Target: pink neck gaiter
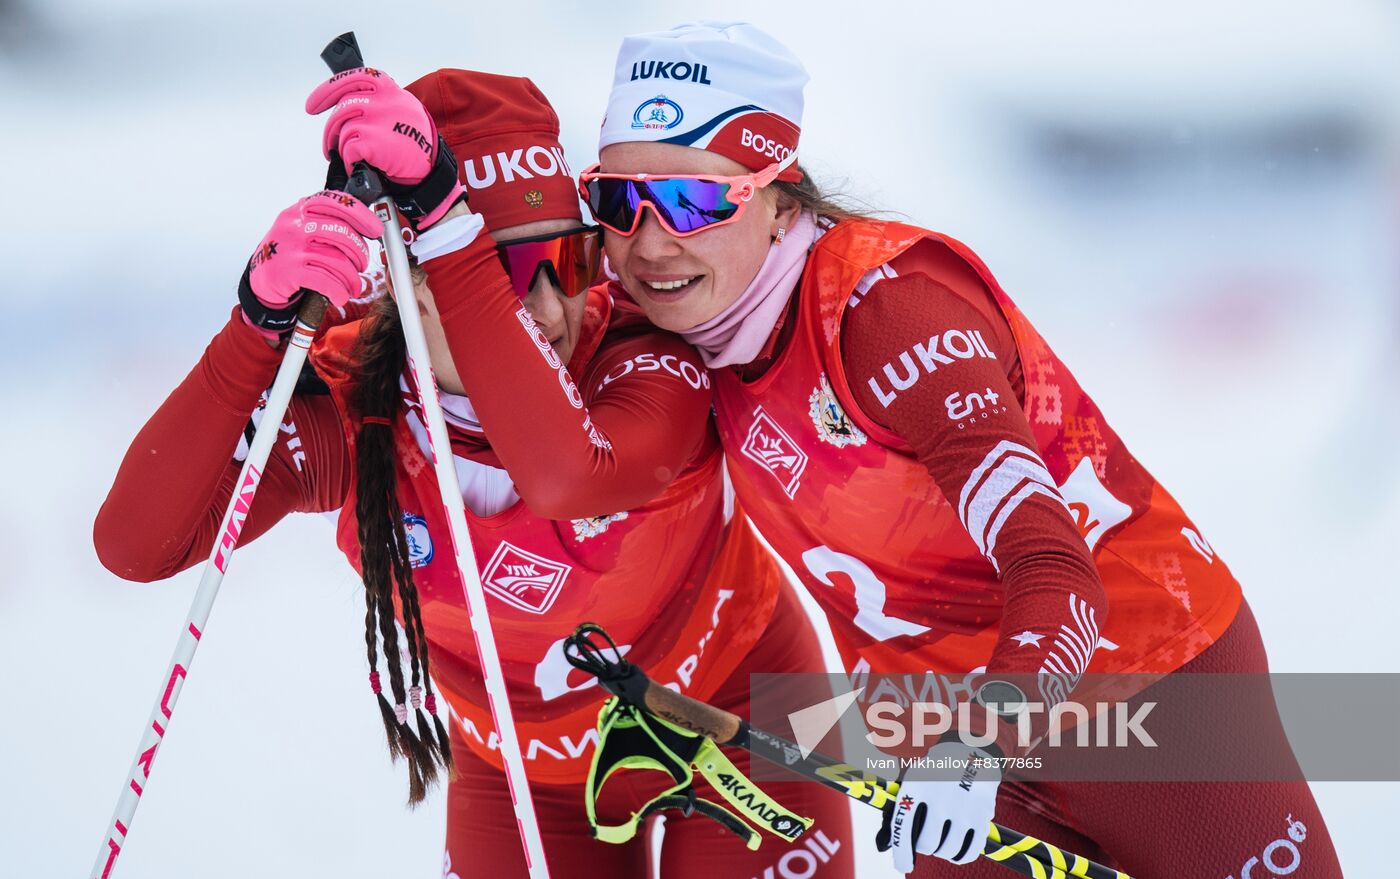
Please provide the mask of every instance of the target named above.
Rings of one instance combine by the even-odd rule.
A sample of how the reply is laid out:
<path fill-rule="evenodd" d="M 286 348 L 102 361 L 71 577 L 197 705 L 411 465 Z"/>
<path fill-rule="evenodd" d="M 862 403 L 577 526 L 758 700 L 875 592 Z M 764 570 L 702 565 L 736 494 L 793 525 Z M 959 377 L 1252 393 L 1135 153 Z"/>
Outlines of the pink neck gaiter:
<path fill-rule="evenodd" d="M 817 226 L 811 213 L 802 212 L 793 228 L 787 231 L 782 242 L 773 244 L 760 270 L 745 291 L 732 303 L 712 319 L 679 334 L 698 349 L 707 367 L 714 368 L 750 362 L 758 355 L 786 306 L 805 265 L 808 251 L 817 237 Z"/>

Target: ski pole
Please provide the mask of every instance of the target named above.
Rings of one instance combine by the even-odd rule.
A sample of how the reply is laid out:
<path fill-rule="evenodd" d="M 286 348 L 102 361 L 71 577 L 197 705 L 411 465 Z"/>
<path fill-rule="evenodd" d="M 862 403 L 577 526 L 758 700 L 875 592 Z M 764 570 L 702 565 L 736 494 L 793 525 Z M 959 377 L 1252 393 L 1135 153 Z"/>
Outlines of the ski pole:
<path fill-rule="evenodd" d="M 797 744 L 754 727 L 736 715 L 663 686 L 654 686 L 643 671 L 617 654 L 616 647 L 601 627 L 585 622 L 566 640 L 563 649 L 570 664 L 595 676 L 606 690 L 665 720 L 706 737 L 723 746 L 737 747 L 879 810 L 896 802 L 900 783 L 815 752 L 804 754 Z M 1132 879 L 1126 874 L 993 822 L 982 855 L 1032 879 Z M 607 641 L 606 648 L 593 642 L 590 636 L 597 634 Z M 608 658 L 604 649 L 611 649 L 616 658 Z"/>
<path fill-rule="evenodd" d="M 296 323 L 264 407 L 264 414 L 256 429 L 202 575 L 167 672 L 164 687 L 151 712 L 116 807 L 91 872 L 95 879 L 108 879 L 125 842 L 158 748 L 166 733 L 175 706 L 223 578 L 226 573 L 285 414 L 306 361 L 313 340 L 329 302 L 319 294 L 304 288 Z M 367 205 L 382 197 L 383 184 L 371 168 L 358 168 L 345 184 L 345 191 Z"/>
<path fill-rule="evenodd" d="M 409 365 L 418 387 L 433 464 L 450 529 L 451 541 L 468 607 L 470 621 L 496 730 L 530 879 L 548 879 L 548 869 L 500 659 L 472 546 L 446 425 L 439 401 L 395 203 L 385 196 L 370 205 L 384 225 L 383 241 L 389 274 L 405 336 Z M 334 73 L 365 65 L 352 31 L 333 39 L 321 55 Z"/>
<path fill-rule="evenodd" d="M 264 414 L 257 427 L 231 497 L 164 680 L 163 687 L 150 714 L 137 751 L 91 873 L 98 879 L 108 879 L 123 847 L 158 748 L 168 728 L 172 713 L 246 519 L 313 339 L 327 307 L 327 299 L 316 293 L 304 289 L 295 327 L 266 402 Z"/>

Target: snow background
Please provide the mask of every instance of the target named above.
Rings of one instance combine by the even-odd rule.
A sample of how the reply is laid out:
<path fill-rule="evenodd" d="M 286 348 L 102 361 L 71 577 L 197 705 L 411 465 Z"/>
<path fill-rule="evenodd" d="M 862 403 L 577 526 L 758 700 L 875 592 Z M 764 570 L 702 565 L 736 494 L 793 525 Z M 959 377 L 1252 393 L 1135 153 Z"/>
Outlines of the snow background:
<path fill-rule="evenodd" d="M 320 186 L 319 122 L 301 113 L 303 98 L 326 74 L 316 55 L 332 35 L 354 28 L 370 61 L 405 82 L 441 65 L 531 75 L 558 107 L 575 170 L 589 163 L 619 35 L 698 17 L 744 17 L 772 31 L 804 59 L 811 73 L 802 149 L 812 170 L 860 197 L 966 241 L 982 255 L 1155 475 L 1173 492 L 1245 585 L 1277 671 L 1400 671 L 1393 645 L 1399 602 L 1391 549 L 1400 535 L 1400 458 L 1396 454 L 1400 317 L 1400 106 L 1394 60 L 1400 52 L 1400 12 L 1369 0 L 1171 4 L 1167 9 L 1109 2 L 861 4 L 814 2 L 801 7 L 756 3 L 479 4 L 420 2 L 391 17 L 385 4 L 120 0 L 0 0 L 0 168 L 6 176 L 4 313 L 0 325 L 0 460 L 12 462 L 0 500 L 0 650 L 4 800 L 0 805 L 0 876 L 77 876 L 91 864 L 198 579 L 197 569 L 160 585 L 128 585 L 102 570 L 91 547 L 90 525 L 130 437 L 196 359 L 227 313 L 240 265 L 278 209 Z M 294 519 L 238 555 L 218 601 L 116 876 L 439 876 L 443 796 L 410 813 L 363 686 L 362 597 L 322 518 Z M 1348 875 L 1380 875 L 1389 820 L 1400 814 L 1400 784 L 1316 784 Z M 875 817 L 862 809 L 857 833 L 862 876 L 893 875 L 869 843 Z"/>

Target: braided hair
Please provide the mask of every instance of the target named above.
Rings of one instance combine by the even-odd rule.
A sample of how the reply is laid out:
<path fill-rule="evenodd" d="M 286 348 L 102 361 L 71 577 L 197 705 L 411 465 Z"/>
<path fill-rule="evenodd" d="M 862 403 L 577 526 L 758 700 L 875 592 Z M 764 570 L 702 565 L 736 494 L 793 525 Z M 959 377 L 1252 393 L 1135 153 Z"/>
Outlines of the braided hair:
<path fill-rule="evenodd" d="M 366 600 L 365 635 L 371 687 L 377 699 L 392 759 L 405 758 L 409 772 L 409 806 L 419 804 L 442 770 L 450 775 L 453 763 L 449 738 L 437 713 L 429 666 L 429 654 L 397 490 L 396 453 L 392 425 L 401 408 L 400 376 L 407 355 L 403 331 L 393 300 L 383 296 L 362 323 L 356 354 L 358 380 L 350 405 L 358 417 L 356 441 L 356 506 L 361 568 Z M 395 612 L 401 613 L 411 675 L 406 685 Z M 378 663 L 381 644 L 389 676 L 390 702 L 381 685 Z M 408 723 L 410 713 L 416 716 L 413 728 Z"/>

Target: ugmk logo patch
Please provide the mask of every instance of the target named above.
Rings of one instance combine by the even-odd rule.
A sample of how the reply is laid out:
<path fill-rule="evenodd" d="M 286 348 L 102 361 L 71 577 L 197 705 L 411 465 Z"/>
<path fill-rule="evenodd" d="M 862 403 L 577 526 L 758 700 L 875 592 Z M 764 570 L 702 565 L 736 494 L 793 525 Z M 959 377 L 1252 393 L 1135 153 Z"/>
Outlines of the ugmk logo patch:
<path fill-rule="evenodd" d="M 572 567 L 539 556 L 502 541 L 482 572 L 482 583 L 487 591 L 508 604 L 530 613 L 545 614 L 557 598 Z"/>
<path fill-rule="evenodd" d="M 761 466 L 777 479 L 786 495 L 790 498 L 794 496 L 808 461 L 807 455 L 777 423 L 760 406 L 755 409 L 755 419 L 749 430 L 741 449 L 743 455 Z"/>

